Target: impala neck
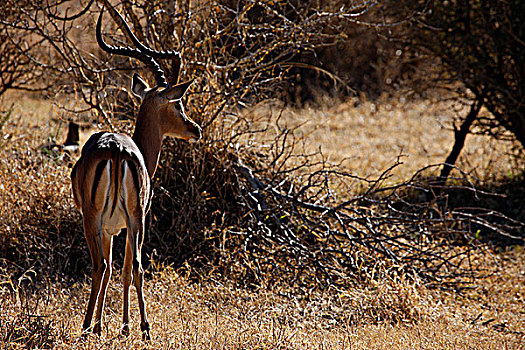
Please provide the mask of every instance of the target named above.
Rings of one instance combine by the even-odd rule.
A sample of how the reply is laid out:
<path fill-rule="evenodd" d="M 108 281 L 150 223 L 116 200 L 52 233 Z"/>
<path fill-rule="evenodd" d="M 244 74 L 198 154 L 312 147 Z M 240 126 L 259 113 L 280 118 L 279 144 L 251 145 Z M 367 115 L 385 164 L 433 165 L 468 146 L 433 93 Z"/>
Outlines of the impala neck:
<path fill-rule="evenodd" d="M 148 173 L 151 179 L 152 178 L 156 170 L 160 154 L 163 135 L 159 127 L 158 118 L 151 118 L 159 112 L 152 110 L 146 104 L 142 104 L 137 116 L 134 134 L 133 134 L 132 138 L 141 152 L 145 160 Z"/>

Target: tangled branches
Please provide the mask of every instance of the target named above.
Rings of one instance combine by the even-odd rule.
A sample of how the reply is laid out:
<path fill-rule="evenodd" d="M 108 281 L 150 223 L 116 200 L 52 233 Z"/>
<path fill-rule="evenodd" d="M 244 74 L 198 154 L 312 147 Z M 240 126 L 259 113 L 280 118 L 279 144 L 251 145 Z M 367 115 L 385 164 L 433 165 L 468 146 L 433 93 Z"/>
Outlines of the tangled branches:
<path fill-rule="evenodd" d="M 271 145 L 277 152 L 265 152 L 266 158 L 263 162 L 252 149 L 235 149 L 235 141 L 220 155 L 207 149 L 206 154 L 215 153 L 216 158 L 203 159 L 194 155 L 163 165 L 169 169 L 163 174 L 154 205 L 157 221 L 152 227 L 155 237 L 150 243 L 158 252 L 169 251 L 177 262 L 210 267 L 217 272 L 248 284 L 268 283 L 283 288 L 287 286 L 307 293 L 313 289 L 336 289 L 357 283 L 400 276 L 416 278 L 429 286 L 459 288 L 467 286 L 484 273 L 478 261 L 487 247 L 482 240 L 522 242 L 525 225 L 494 210 L 483 208 L 481 202 L 499 195 L 477 189 L 467 174 L 454 179 L 457 185 L 444 187 L 439 184 L 439 179 L 421 175 L 436 172 L 441 164 L 422 169 L 408 181 L 388 186 L 389 175 L 399 162 L 375 179 L 361 178 L 350 171 L 322 161 L 314 161 L 316 155 L 305 155 L 295 151 L 292 133 L 284 128 Z M 186 179 L 187 170 L 193 176 Z M 164 248 L 156 243 L 163 242 Z"/>
<path fill-rule="evenodd" d="M 323 169 L 310 173 L 305 180 L 306 184 L 291 193 L 281 186 L 272 186 L 259 181 L 247 167 L 241 167 L 240 170 L 252 188 L 246 193 L 252 203 L 253 213 L 259 226 L 267 229 L 260 229 L 257 238 L 245 243 L 247 251 L 260 255 L 262 246 L 273 252 L 270 260 L 279 261 L 283 275 L 310 286 L 343 287 L 350 280 L 363 282 L 369 279 L 385 278 L 389 275 L 417 275 L 428 284 L 443 287 L 450 285 L 460 287 L 478 277 L 480 272 L 470 261 L 481 245 L 474 233 L 483 229 L 506 235 L 509 231 L 516 233 L 515 239 L 519 239 L 524 225 L 493 212 L 479 208 L 450 208 L 443 204 L 447 197 L 430 195 L 433 200 L 416 203 L 409 202 L 410 197 L 418 193 L 426 195 L 435 190 L 427 183 L 415 179 L 389 187 L 380 186 L 383 177 L 388 175 L 388 171 L 376 180 L 367 181 L 368 188 L 362 193 L 339 202 L 328 199 L 332 190 L 330 182 L 357 178 L 348 172 L 331 169 Z M 495 219 L 503 219 L 507 223 L 498 226 L 493 223 Z M 464 187 L 468 191 L 477 191 L 472 187 Z M 309 274 L 301 275 L 307 269 L 312 269 Z"/>

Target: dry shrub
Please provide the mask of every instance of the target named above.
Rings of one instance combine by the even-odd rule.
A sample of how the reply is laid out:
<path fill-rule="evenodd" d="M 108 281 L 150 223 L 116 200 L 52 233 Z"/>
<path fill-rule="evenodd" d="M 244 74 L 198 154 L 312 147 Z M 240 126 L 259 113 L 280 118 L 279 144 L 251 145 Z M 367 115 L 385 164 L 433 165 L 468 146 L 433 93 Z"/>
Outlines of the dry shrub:
<path fill-rule="evenodd" d="M 2 139 L 0 149 L 1 154 L 0 169 L 0 196 L 2 203 L 0 210 L 0 219 L 4 224 L 0 232 L 0 247 L 2 247 L 2 266 L 8 269 L 14 278 L 32 270 L 34 274 L 33 278 L 41 279 L 49 274 L 73 274 L 84 271 L 86 261 L 77 258 L 84 256 L 83 241 L 80 224 L 80 216 L 71 199 L 69 175 L 69 169 L 58 154 L 45 153 L 40 147 L 42 140 L 46 139 L 47 131 L 42 132 L 42 126 L 15 120 L 15 115 L 7 121 L 1 131 Z"/>
<path fill-rule="evenodd" d="M 1 333 L 0 343 L 3 349 L 16 349 L 20 348 L 33 349 L 52 349 L 55 336 L 53 326 L 53 320 L 48 317 L 38 314 L 39 305 L 38 307 L 39 298 L 25 298 L 24 303 L 18 302 L 9 295 L 2 295 L 1 309 L 0 314 L 0 335 Z"/>
<path fill-rule="evenodd" d="M 182 144 L 169 147 L 161 166 L 153 209 L 152 238 L 147 246 L 159 255 L 178 264 L 188 263 L 202 273 L 202 268 L 247 286 L 264 284 L 280 290 L 307 295 L 317 289 L 344 289 L 350 284 L 365 284 L 370 280 L 381 280 L 391 276 L 419 279 L 432 286 L 462 288 L 486 272 L 475 261 L 483 258 L 486 248 L 481 240 L 492 232 L 492 239 L 505 239 L 506 235 L 520 243 L 523 225 L 493 210 L 465 203 L 458 207 L 449 205 L 454 196 L 465 198 L 494 197 L 491 193 L 476 189 L 469 175 L 460 173 L 454 180 L 455 184 L 445 189 L 435 186 L 431 175 L 437 171 L 438 166 L 424 168 L 405 182 L 388 184 L 391 168 L 375 179 L 361 177 L 344 168 L 324 162 L 321 155 L 307 154 L 295 150 L 301 142 L 295 139 L 293 131 L 280 124 L 279 115 L 267 120 L 267 127 L 260 130 L 246 129 L 240 117 L 226 128 L 233 137 L 203 144 L 199 150 L 191 150 Z M 256 135 L 266 133 L 269 128 L 274 139 Z M 176 153 L 180 146 L 188 153 Z"/>

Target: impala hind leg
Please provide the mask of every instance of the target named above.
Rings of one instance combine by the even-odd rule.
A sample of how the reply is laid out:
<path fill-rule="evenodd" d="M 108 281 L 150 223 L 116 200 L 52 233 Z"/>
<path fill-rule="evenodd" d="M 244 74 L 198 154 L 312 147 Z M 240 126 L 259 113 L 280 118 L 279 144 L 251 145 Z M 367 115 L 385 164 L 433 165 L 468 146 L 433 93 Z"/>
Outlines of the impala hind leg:
<path fill-rule="evenodd" d="M 132 256 L 133 280 L 134 285 L 136 289 L 141 319 L 141 329 L 144 340 L 150 340 L 150 326 L 148 321 L 143 292 L 144 273 L 141 262 L 141 250 L 144 234 L 144 219 L 143 218 L 136 220 L 130 220 L 130 228 L 128 234 L 128 242 L 130 240 Z"/>
<path fill-rule="evenodd" d="M 106 233 L 102 235 L 102 244 L 104 259 L 106 266 L 98 297 L 98 302 L 94 325 L 93 330 L 94 333 L 100 335 L 101 331 L 103 311 L 105 302 L 108 283 L 112 273 L 112 242 L 113 238 L 111 234 Z"/>
<path fill-rule="evenodd" d="M 92 275 L 91 290 L 87 308 L 83 324 L 83 330 L 84 332 L 88 331 L 90 327 L 96 301 L 98 297 L 101 285 L 102 279 L 105 273 L 107 266 L 103 257 L 101 230 L 101 217 L 99 216 L 93 219 L 87 218 L 84 217 L 84 231 L 90 253 L 91 253 L 92 265 Z"/>

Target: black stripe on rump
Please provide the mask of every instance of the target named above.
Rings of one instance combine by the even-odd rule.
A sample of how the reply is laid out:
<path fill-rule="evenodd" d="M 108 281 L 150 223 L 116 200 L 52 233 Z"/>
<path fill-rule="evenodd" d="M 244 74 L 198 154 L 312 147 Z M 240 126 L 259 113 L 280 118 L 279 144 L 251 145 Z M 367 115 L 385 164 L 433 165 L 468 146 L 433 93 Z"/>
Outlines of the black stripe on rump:
<path fill-rule="evenodd" d="M 102 173 L 106 167 L 107 166 L 108 160 L 101 160 L 98 164 L 96 168 L 92 186 L 91 191 L 91 201 L 94 205 L 97 191 L 102 174 Z"/>
<path fill-rule="evenodd" d="M 137 199 L 137 204 L 140 205 L 140 193 L 141 189 L 140 184 L 139 173 L 137 167 L 135 163 L 130 161 L 125 161 L 128 166 L 132 175 L 134 185 L 136 194 L 137 196 L 136 201 Z"/>

